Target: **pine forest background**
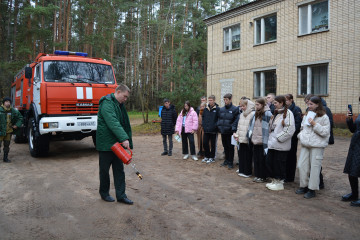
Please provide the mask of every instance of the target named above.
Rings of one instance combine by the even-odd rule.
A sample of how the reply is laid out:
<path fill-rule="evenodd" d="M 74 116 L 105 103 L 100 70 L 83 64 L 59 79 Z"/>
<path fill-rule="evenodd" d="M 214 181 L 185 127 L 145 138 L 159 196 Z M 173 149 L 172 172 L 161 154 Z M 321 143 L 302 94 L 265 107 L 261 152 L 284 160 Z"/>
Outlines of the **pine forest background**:
<path fill-rule="evenodd" d="M 87 52 L 91 57 L 99 57 L 110 61 L 113 65 L 118 83 L 125 83 L 132 89 L 128 107 L 132 110 L 140 110 L 145 113 L 162 105 L 162 99 L 167 97 L 176 105 L 177 109 L 181 108 L 185 100 L 190 100 L 196 107 L 199 103 L 199 97 L 205 94 L 206 90 L 207 48 L 206 38 L 207 30 L 203 20 L 209 17 L 250 1 L 188 0 L 108 0 L 0 0 L 0 98 L 10 95 L 10 87 L 16 73 L 34 60 L 38 53 L 52 53 L 56 50 Z M 143 120 L 147 122 L 147 113 Z"/>

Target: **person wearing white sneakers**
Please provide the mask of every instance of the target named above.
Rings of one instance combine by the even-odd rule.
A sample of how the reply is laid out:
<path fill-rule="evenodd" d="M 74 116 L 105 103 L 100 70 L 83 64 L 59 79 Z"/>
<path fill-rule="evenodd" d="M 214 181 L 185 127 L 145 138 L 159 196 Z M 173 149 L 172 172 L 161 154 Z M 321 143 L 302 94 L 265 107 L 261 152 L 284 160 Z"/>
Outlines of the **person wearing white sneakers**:
<path fill-rule="evenodd" d="M 300 188 L 296 190 L 296 194 L 304 194 L 304 198 L 308 199 L 315 197 L 315 190 L 319 190 L 319 184 L 320 180 L 319 176 L 325 147 L 327 147 L 330 135 L 330 121 L 328 116 L 322 103 L 321 98 L 317 96 L 312 96 L 308 102 L 308 110 L 301 124 L 301 130 L 298 136 L 301 144 L 301 149 L 297 167 L 299 170 Z"/>
<path fill-rule="evenodd" d="M 275 97 L 274 104 L 275 107 L 274 116 L 272 116 L 269 125 L 269 131 L 270 131 L 268 143 L 268 152 L 266 160 L 267 169 L 269 176 L 273 179 L 271 183 L 266 184 L 266 187 L 271 190 L 284 190 L 284 181 L 286 177 L 286 161 L 288 153 L 291 147 L 291 138 L 295 131 L 295 123 L 293 113 L 287 108 L 285 96 L 280 95 Z"/>
<path fill-rule="evenodd" d="M 184 160 L 188 159 L 189 155 L 188 139 L 189 141 L 190 147 L 190 151 L 193 160 L 197 161 L 198 159 L 196 156 L 195 146 L 194 135 L 198 128 L 198 117 L 196 113 L 192 107 L 191 106 L 189 101 L 186 101 L 183 109 L 179 115 L 177 119 L 175 131 L 176 131 L 176 134 L 181 134 L 182 142 L 182 151 L 184 155 L 183 158 Z"/>
<path fill-rule="evenodd" d="M 241 99 L 239 104 L 242 111 L 240 115 L 237 127 L 237 131 L 233 135 L 236 141 L 240 143 L 238 150 L 239 168 L 238 175 L 247 178 L 252 175 L 252 149 L 248 139 L 247 134 L 249 127 L 250 122 L 253 117 L 255 113 L 255 105 L 252 101 L 245 99 Z"/>
<path fill-rule="evenodd" d="M 216 96 L 212 95 L 208 97 L 208 104 L 204 110 L 202 118 L 202 124 L 204 131 L 204 143 L 203 141 L 205 152 L 205 157 L 202 162 L 209 164 L 215 162 L 216 141 L 217 135 L 217 126 L 218 114 L 220 109 L 218 105 L 215 101 L 215 97 Z"/>
<path fill-rule="evenodd" d="M 254 173 L 255 177 L 253 181 L 259 183 L 261 183 L 265 181 L 267 177 L 266 168 L 266 157 L 268 150 L 269 126 L 269 122 L 272 116 L 270 109 L 267 105 L 264 98 L 258 98 L 255 102 L 255 114 L 250 123 L 248 134 L 248 139 L 252 141 L 253 147 L 253 151 Z"/>

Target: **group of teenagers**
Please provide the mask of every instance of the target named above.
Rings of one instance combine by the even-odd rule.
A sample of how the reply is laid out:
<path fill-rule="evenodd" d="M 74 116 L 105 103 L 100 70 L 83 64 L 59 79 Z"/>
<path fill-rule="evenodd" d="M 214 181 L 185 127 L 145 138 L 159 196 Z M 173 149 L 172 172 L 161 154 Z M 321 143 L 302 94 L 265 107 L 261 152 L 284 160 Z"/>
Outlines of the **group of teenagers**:
<path fill-rule="evenodd" d="M 215 96 L 202 97 L 200 106 L 195 110 L 187 100 L 179 115 L 178 115 L 168 99 L 164 99 L 164 106 L 161 112 L 161 133 L 163 137 L 164 152 L 160 155 L 172 155 L 173 143 L 172 139 L 174 132 L 177 136 L 181 136 L 183 159 L 189 159 L 189 145 L 191 158 L 197 162 L 197 155 L 204 156 L 202 162 L 209 164 L 215 162 L 218 133 L 220 133 L 225 156 L 224 162 L 219 165 L 230 169 L 234 169 L 234 152 L 237 148 L 239 158 L 237 174 L 242 177 L 248 178 L 254 176 L 253 182 L 266 183 L 267 189 L 276 191 L 284 190 L 284 182 L 294 182 L 296 169 L 298 167 L 300 186 L 295 192 L 303 195 L 308 199 L 316 196 L 315 191 L 324 188 L 321 171 L 325 148 L 330 144 L 334 144 L 334 138 L 332 134 L 333 123 L 332 114 L 325 101 L 321 97 L 310 94 L 305 96 L 304 100 L 307 107 L 304 115 L 298 106 L 296 106 L 292 94 L 276 96 L 270 93 L 264 98 L 257 98 L 254 102 L 247 98 L 242 96 L 238 107 L 232 104 L 232 94 L 225 94 L 223 98 L 225 106 L 220 108 L 216 102 Z M 360 116 L 354 123 L 352 113 L 348 112 L 347 123 L 353 135 L 344 171 L 349 175 L 349 180 L 352 192 L 342 197 L 342 201 L 351 201 L 351 206 L 360 206 L 360 201 L 358 197 L 358 177 L 360 177 Z M 197 133 L 199 151 L 196 156 L 194 134 Z M 298 141 L 300 141 L 301 148 L 298 161 L 297 156 Z"/>

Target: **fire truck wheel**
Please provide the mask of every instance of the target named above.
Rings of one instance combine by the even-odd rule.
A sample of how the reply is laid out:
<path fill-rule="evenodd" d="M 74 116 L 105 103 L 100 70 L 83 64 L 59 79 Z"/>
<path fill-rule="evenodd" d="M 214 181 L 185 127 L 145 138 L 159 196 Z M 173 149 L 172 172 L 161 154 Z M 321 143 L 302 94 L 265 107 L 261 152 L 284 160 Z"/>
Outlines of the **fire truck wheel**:
<path fill-rule="evenodd" d="M 29 147 L 30 153 L 32 157 L 39 157 L 47 155 L 49 151 L 49 136 L 48 134 L 42 135 L 40 135 L 39 131 L 36 127 L 35 120 L 32 118 L 29 119 L 28 130 L 28 135 Z"/>

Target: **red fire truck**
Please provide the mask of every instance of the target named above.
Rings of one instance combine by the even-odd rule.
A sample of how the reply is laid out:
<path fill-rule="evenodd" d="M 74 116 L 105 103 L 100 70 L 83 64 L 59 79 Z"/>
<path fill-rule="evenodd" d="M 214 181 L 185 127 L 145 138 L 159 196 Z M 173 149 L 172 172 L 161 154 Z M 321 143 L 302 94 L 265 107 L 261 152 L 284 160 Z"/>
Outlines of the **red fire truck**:
<path fill-rule="evenodd" d="M 91 135 L 95 144 L 95 140 L 97 125 L 97 114 L 99 105 L 99 101 L 102 96 L 112 93 L 117 86 L 113 69 L 111 63 L 103 59 L 87 57 L 87 53 L 62 51 L 55 51 L 54 55 L 41 53 L 36 57 L 35 61 L 23 68 L 15 77 L 11 90 L 11 95 L 13 106 L 21 112 L 24 118 L 24 126 L 18 133 L 15 138 L 15 142 L 19 143 L 28 141 L 30 153 L 34 157 L 45 156 L 49 151 L 49 144 L 51 140 L 80 140 Z"/>

